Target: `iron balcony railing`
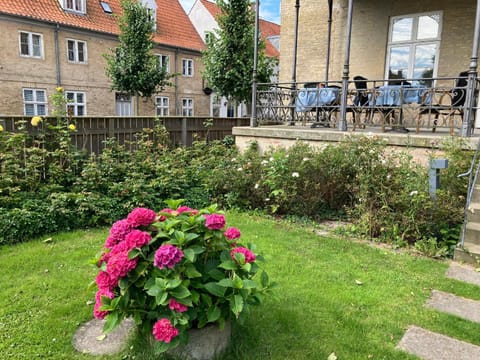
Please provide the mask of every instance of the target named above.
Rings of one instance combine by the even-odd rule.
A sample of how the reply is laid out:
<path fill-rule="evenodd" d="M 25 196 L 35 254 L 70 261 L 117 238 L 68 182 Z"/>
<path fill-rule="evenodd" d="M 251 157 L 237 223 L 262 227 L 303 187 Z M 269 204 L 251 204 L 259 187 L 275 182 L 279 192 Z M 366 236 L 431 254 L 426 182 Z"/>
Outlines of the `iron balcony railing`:
<path fill-rule="evenodd" d="M 467 76 L 462 77 L 394 80 L 370 80 L 358 77 L 348 82 L 345 110 L 347 127 L 351 129 L 370 127 L 379 127 L 384 131 L 391 129 L 403 131 L 435 131 L 440 128 L 453 134 L 465 126 L 464 117 L 467 92 Z M 309 125 L 313 127 L 323 127 L 338 128 L 342 107 L 342 81 L 292 83 L 259 84 L 256 97 L 257 105 L 256 119 L 259 125 L 270 124 L 292 124 Z M 473 91 L 474 97 L 467 126 L 473 128 L 478 106 L 478 95 L 479 81 L 475 79 Z"/>

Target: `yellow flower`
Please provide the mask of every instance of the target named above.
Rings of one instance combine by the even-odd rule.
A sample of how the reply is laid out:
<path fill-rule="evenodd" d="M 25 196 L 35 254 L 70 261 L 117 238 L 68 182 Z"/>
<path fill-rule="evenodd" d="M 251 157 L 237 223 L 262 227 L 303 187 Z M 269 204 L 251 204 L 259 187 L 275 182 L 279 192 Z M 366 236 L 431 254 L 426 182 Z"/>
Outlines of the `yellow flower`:
<path fill-rule="evenodd" d="M 68 129 L 72 131 L 75 131 L 76 130 L 76 126 L 74 124 L 70 124 L 69 126 L 68 124 Z"/>
<path fill-rule="evenodd" d="M 31 122 L 32 126 L 37 127 L 42 120 L 42 118 L 38 116 L 34 116 L 33 118 L 32 116 Z"/>
<path fill-rule="evenodd" d="M 1 124 L 0 126 L 0 132 L 3 132 L 4 130 L 3 126 Z"/>
<path fill-rule="evenodd" d="M 63 92 L 63 87 L 57 87 L 56 90 L 56 92 L 61 93 Z"/>

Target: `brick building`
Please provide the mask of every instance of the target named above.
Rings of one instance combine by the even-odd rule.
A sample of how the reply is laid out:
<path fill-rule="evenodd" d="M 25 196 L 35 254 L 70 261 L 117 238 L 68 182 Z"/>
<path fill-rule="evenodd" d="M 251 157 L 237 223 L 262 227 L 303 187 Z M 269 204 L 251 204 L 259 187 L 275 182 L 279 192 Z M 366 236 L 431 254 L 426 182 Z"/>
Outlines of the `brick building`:
<path fill-rule="evenodd" d="M 106 61 L 103 55 L 107 53 L 118 44 L 119 30 L 116 17 L 121 14 L 120 0 L 16 0 L 0 0 L 0 28 L 3 35 L 0 39 L 0 81 L 2 85 L 0 92 L 0 115 L 50 115 L 52 107 L 49 98 L 58 86 L 63 87 L 69 100 L 70 110 L 76 115 L 102 116 L 113 115 L 133 115 L 135 107 L 135 98 L 110 90 L 111 83 L 105 73 Z M 177 0 L 141 0 L 151 10 L 156 19 L 155 41 L 154 53 L 159 56 L 159 62 L 168 64 L 169 73 L 178 74 L 170 80 L 173 84 L 151 98 L 139 100 L 139 115 L 161 115 L 208 116 L 209 98 L 203 91 L 201 72 L 201 54 L 204 44 Z"/>

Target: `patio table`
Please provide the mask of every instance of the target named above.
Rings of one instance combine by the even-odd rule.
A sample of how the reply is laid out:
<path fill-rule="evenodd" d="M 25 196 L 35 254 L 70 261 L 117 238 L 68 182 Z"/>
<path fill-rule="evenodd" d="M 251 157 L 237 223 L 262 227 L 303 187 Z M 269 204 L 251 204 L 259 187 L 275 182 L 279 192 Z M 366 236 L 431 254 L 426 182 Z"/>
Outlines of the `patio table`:
<path fill-rule="evenodd" d="M 336 87 L 322 87 L 320 88 L 306 88 L 299 90 L 297 95 L 296 102 L 296 111 L 299 112 L 309 111 L 313 109 L 334 105 L 338 103 L 340 88 Z"/>

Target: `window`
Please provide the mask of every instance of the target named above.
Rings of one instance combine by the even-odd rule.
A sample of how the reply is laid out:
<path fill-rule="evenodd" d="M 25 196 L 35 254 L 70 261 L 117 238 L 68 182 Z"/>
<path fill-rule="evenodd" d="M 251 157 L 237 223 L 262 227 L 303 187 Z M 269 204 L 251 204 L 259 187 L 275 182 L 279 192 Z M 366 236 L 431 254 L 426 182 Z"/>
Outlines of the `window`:
<path fill-rule="evenodd" d="M 182 116 L 189 116 L 189 117 L 193 116 L 193 99 L 189 98 L 183 98 L 182 101 Z"/>
<path fill-rule="evenodd" d="M 43 58 L 43 35 L 29 32 L 20 32 L 20 52 L 21 56 L 39 58 Z"/>
<path fill-rule="evenodd" d="M 156 30 L 157 26 L 156 25 L 157 15 L 156 11 L 157 9 L 157 5 L 155 0 L 142 0 L 142 4 L 147 8 L 149 20 L 153 22 L 153 30 Z"/>
<path fill-rule="evenodd" d="M 120 93 L 116 93 L 115 96 L 116 111 L 116 115 L 121 116 L 131 116 L 132 114 L 132 107 L 131 96 L 127 94 Z"/>
<path fill-rule="evenodd" d="M 100 1 L 100 4 L 102 8 L 105 13 L 112 14 L 113 12 L 109 4 L 103 1 Z"/>
<path fill-rule="evenodd" d="M 84 14 L 85 12 L 86 14 L 85 0 L 63 0 L 63 9 Z"/>
<path fill-rule="evenodd" d="M 205 43 L 207 44 L 211 43 L 212 39 L 213 39 L 213 35 L 212 32 L 208 31 L 207 30 L 204 34 Z"/>
<path fill-rule="evenodd" d="M 169 116 L 169 98 L 167 97 L 156 97 L 156 115 L 159 116 Z"/>
<path fill-rule="evenodd" d="M 156 54 L 158 61 L 158 66 L 161 67 L 165 67 L 166 72 L 168 73 L 170 72 L 169 65 L 169 57 L 168 55 Z"/>
<path fill-rule="evenodd" d="M 82 63 L 86 63 L 87 61 L 87 51 L 86 42 L 83 41 L 67 39 L 67 57 L 69 62 Z"/>
<path fill-rule="evenodd" d="M 182 59 L 182 75 L 184 76 L 193 77 L 194 72 L 193 61 L 192 59 Z"/>
<path fill-rule="evenodd" d="M 397 17 L 391 19 L 387 59 L 386 78 L 390 79 L 414 79 L 431 78 L 436 75 L 438 59 L 438 52 L 440 44 L 441 25 L 442 15 L 439 11 L 434 13 L 419 14 Z M 431 82 L 419 80 L 418 83 L 426 84 Z"/>
<path fill-rule="evenodd" d="M 47 100 L 46 91 L 42 89 L 34 89 L 24 88 L 23 93 L 24 115 L 29 116 L 34 116 L 38 115 L 42 116 L 47 115 Z"/>
<path fill-rule="evenodd" d="M 66 91 L 67 107 L 67 114 L 70 116 L 82 116 L 86 115 L 86 108 L 85 93 L 83 92 L 70 91 Z"/>

